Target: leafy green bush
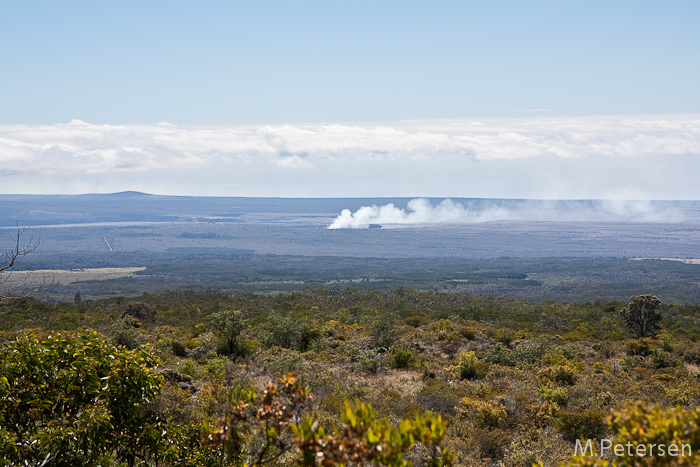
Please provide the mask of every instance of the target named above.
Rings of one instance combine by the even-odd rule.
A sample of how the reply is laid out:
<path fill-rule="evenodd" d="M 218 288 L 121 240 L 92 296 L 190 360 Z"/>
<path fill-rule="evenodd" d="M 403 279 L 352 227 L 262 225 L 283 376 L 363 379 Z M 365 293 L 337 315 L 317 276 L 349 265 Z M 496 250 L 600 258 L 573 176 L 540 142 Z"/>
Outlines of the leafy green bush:
<path fill-rule="evenodd" d="M 498 329 L 493 329 L 490 333 L 493 338 L 498 342 L 507 347 L 515 340 L 516 336 L 515 332 L 510 329 L 500 329 L 496 328 Z"/>
<path fill-rule="evenodd" d="M 574 409 L 564 409 L 557 412 L 556 419 L 556 426 L 563 435 L 566 440 L 573 441 L 580 439 L 597 439 L 602 437 L 606 430 L 606 425 L 605 420 L 606 412 L 599 409 L 578 408 Z"/>
<path fill-rule="evenodd" d="M 594 408 L 602 408 L 610 405 L 613 401 L 613 395 L 608 391 L 604 391 L 596 394 L 591 400 L 591 406 Z"/>
<path fill-rule="evenodd" d="M 260 334 L 261 343 L 267 347 L 278 346 L 284 348 L 296 350 L 300 352 L 304 352 L 310 349 L 316 340 L 321 339 L 321 332 L 311 320 L 305 318 L 295 319 L 275 314 L 269 317 L 267 323 L 263 326 L 263 330 Z"/>
<path fill-rule="evenodd" d="M 235 410 L 227 416 L 223 428 L 216 430 L 206 427 L 208 433 L 202 442 L 214 448 L 225 447 L 221 451 L 225 457 L 225 463 L 237 465 L 262 465 L 278 458 L 281 454 L 297 452 L 301 454 L 294 463 L 301 466 L 314 467 L 321 465 L 369 465 L 398 467 L 412 465 L 403 457 L 406 452 L 417 452 L 435 467 L 449 467 L 454 458 L 448 449 L 440 446 L 445 434 L 445 425 L 440 416 L 434 416 L 427 412 L 422 416 L 401 420 L 396 427 L 386 419 L 377 420 L 375 410 L 368 404 L 356 401 L 354 407 L 346 400 L 340 415 L 342 426 L 336 426 L 328 435 L 319 422 L 307 414 L 304 418 L 304 411 L 313 398 L 306 387 L 290 374 L 280 380 L 280 385 L 269 384 L 260 397 L 253 391 L 247 392 L 237 405 Z"/>
<path fill-rule="evenodd" d="M 422 326 L 430 324 L 430 320 L 421 315 L 415 315 L 405 319 L 401 321 L 402 324 L 416 328 Z"/>
<path fill-rule="evenodd" d="M 368 372 L 375 373 L 379 367 L 379 363 L 377 359 L 366 356 L 358 347 L 352 347 L 349 354 L 350 361 L 354 363 L 358 363 L 361 369 Z"/>
<path fill-rule="evenodd" d="M 269 369 L 278 373 L 286 374 L 286 373 L 298 371 L 302 368 L 304 360 L 301 354 L 296 351 L 288 351 L 286 352 L 282 352 L 268 360 L 267 365 Z"/>
<path fill-rule="evenodd" d="M 667 396 L 672 404 L 686 406 L 690 404 L 693 399 L 700 393 L 700 388 L 695 381 L 682 381 L 672 387 L 668 387 L 665 389 Z"/>
<path fill-rule="evenodd" d="M 195 379 L 199 377 L 201 372 L 200 368 L 197 365 L 192 359 L 189 358 L 182 361 L 180 367 L 180 371 L 184 374 L 190 377 Z"/>
<path fill-rule="evenodd" d="M 504 346 L 499 343 L 489 349 L 486 356 L 484 360 L 492 363 L 507 366 L 516 366 L 518 362 L 515 356 L 511 350 Z"/>
<path fill-rule="evenodd" d="M 241 356 L 244 355 L 240 344 L 242 335 L 248 328 L 248 321 L 243 312 L 239 310 L 224 310 L 213 314 L 208 317 L 208 321 L 213 331 L 217 336 L 221 343 L 220 352 L 225 355 Z"/>
<path fill-rule="evenodd" d="M 572 386 L 575 385 L 578 377 L 578 370 L 567 365 L 558 365 L 554 366 L 549 366 L 542 369 L 538 372 L 538 378 L 555 382 L 560 384 Z"/>
<path fill-rule="evenodd" d="M 153 320 L 156 315 L 156 308 L 151 304 L 140 301 L 138 302 L 133 302 L 128 304 L 125 312 L 122 317 L 128 315 L 138 319 L 149 320 Z"/>
<path fill-rule="evenodd" d="M 644 357 L 652 354 L 654 350 L 652 340 L 648 338 L 640 338 L 635 340 L 631 340 L 628 345 L 627 349 L 629 356 L 640 356 Z"/>
<path fill-rule="evenodd" d="M 391 367 L 398 369 L 406 369 L 411 368 L 414 364 L 416 360 L 414 355 L 411 350 L 406 347 L 393 347 L 390 355 Z"/>
<path fill-rule="evenodd" d="M 474 326 L 467 324 L 468 325 L 463 325 L 458 328 L 458 333 L 464 338 L 468 340 L 474 340 L 477 334 L 477 330 Z"/>
<path fill-rule="evenodd" d="M 98 334 L 54 335 L 41 342 L 31 334 L 21 334 L 0 349 L 0 459 L 13 465 L 42 465 L 69 466 L 109 464 L 112 457 L 131 466 L 138 459 L 164 459 L 173 453 L 173 434 L 166 422 L 148 406 L 159 393 L 163 378 L 153 370 L 158 361 L 150 349 L 144 348 L 129 350 L 108 345 Z"/>
<path fill-rule="evenodd" d="M 676 362 L 671 353 L 660 349 L 653 351 L 652 358 L 654 366 L 658 369 L 665 368 L 669 368 L 675 366 Z"/>
<path fill-rule="evenodd" d="M 132 319 L 128 316 L 117 321 L 109 327 L 109 333 L 111 336 L 111 340 L 115 345 L 122 346 L 128 349 L 132 350 L 139 346 L 138 339 L 138 333 L 134 327 Z"/>
<path fill-rule="evenodd" d="M 459 377 L 462 379 L 472 379 L 484 377 L 488 370 L 487 366 L 476 357 L 475 352 L 471 351 L 460 355 L 459 372 Z"/>
<path fill-rule="evenodd" d="M 519 363 L 537 363 L 541 358 L 547 346 L 544 343 L 536 341 L 521 341 L 516 344 L 513 352 L 515 360 Z"/>
<path fill-rule="evenodd" d="M 372 345 L 376 348 L 389 348 L 393 346 L 396 341 L 396 317 L 392 315 L 389 315 L 375 321 L 372 325 L 372 330 L 371 339 Z"/>
<path fill-rule="evenodd" d="M 228 360 L 224 358 L 218 358 L 214 356 L 210 356 L 206 363 L 205 370 L 208 375 L 215 381 L 219 381 L 223 380 L 226 374 L 226 364 Z"/>
<path fill-rule="evenodd" d="M 180 341 L 176 340 L 172 340 L 171 345 L 171 351 L 174 356 L 181 357 L 186 357 L 187 355 L 187 349 L 184 344 Z"/>
<path fill-rule="evenodd" d="M 568 391 L 564 388 L 555 388 L 553 385 L 551 380 L 548 380 L 544 383 L 539 384 L 537 390 L 540 397 L 543 401 L 555 402 L 558 406 L 566 406 L 568 402 Z"/>

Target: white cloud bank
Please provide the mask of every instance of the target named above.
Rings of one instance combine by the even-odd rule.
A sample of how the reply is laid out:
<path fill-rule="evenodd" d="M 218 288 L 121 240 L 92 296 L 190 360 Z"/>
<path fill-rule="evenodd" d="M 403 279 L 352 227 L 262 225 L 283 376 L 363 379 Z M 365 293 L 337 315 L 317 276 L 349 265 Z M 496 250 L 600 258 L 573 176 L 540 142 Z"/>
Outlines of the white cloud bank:
<path fill-rule="evenodd" d="M 692 181 L 700 168 L 700 115 L 548 117 L 506 119 L 409 121 L 378 124 L 328 124 L 236 126 L 179 126 L 161 122 L 155 125 L 93 125 L 75 119 L 67 124 L 45 125 L 0 125 L 0 191 L 24 193 L 139 190 L 172 194 L 208 194 L 250 196 L 409 196 L 423 194 L 458 197 L 621 198 L 700 198 L 700 191 Z"/>

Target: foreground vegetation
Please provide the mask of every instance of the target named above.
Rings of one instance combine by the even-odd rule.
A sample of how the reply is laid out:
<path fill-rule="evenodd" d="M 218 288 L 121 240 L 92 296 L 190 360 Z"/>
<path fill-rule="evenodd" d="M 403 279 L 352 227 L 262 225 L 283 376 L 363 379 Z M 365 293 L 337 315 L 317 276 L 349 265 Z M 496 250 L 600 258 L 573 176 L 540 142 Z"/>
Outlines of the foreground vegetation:
<path fill-rule="evenodd" d="M 270 295 L 201 291 L 182 291 L 94 301 L 76 297 L 73 304 L 52 304 L 28 298 L 0 301 L 0 458 L 12 465 L 105 465 L 283 465 L 403 465 L 497 465 L 522 466 L 534 464 L 602 465 L 600 458 L 572 459 L 577 439 L 648 439 L 686 442 L 699 449 L 696 406 L 700 405 L 700 305 L 659 304 L 647 298 L 658 313 L 641 325 L 626 302 L 535 303 L 498 297 L 396 289 L 384 292 L 337 287 Z M 632 457 L 615 459 L 621 465 L 637 465 Z M 692 466 L 695 458 L 679 459 Z"/>

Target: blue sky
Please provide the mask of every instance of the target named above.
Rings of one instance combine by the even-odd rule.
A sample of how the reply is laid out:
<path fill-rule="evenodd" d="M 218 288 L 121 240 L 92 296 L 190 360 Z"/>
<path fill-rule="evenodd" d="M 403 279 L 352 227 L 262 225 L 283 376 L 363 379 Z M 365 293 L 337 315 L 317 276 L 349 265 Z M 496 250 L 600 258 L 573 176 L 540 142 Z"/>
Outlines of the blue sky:
<path fill-rule="evenodd" d="M 0 2 L 0 192 L 99 192 L 129 189 L 164 193 L 269 196 L 423 196 L 700 198 L 688 171 L 700 170 L 700 27 L 700 1 L 379 1 L 342 2 L 315 1 L 230 1 Z M 631 170 L 660 172 L 666 178 L 660 188 L 628 181 L 615 186 L 624 174 Z M 590 174 L 603 169 L 602 182 L 583 184 L 572 172 Z M 337 141 L 319 136 L 321 129 L 335 124 Z M 389 140 L 382 131 L 387 129 L 410 136 Z M 369 131 L 357 144 L 357 127 Z M 204 134 L 225 142 L 211 146 Z M 486 129 L 480 136 L 471 131 L 480 124 Z M 454 133 L 455 124 L 466 131 Z"/>

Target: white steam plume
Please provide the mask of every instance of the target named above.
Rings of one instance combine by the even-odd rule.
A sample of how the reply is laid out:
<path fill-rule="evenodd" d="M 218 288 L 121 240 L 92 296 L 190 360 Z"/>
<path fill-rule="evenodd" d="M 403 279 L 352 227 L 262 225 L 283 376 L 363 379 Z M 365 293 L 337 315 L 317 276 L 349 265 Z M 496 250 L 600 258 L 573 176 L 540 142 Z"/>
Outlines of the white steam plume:
<path fill-rule="evenodd" d="M 470 223 L 483 222 L 492 218 L 503 218 L 508 216 L 508 212 L 504 210 L 495 210 L 489 211 L 487 216 L 482 213 L 476 213 L 469 210 L 459 203 L 458 204 L 447 198 L 436 206 L 432 205 L 428 199 L 419 198 L 409 201 L 405 210 L 397 207 L 392 203 L 382 206 L 363 206 L 353 213 L 348 209 L 344 209 L 334 222 L 330 225 L 328 229 L 353 228 L 368 228 L 372 224 L 413 224 L 436 223 Z"/>
<path fill-rule="evenodd" d="M 350 209 L 343 209 L 328 229 L 365 229 L 373 225 L 443 224 L 472 224 L 498 220 L 565 221 L 610 222 L 680 222 L 689 219 L 689 214 L 681 206 L 671 202 L 655 201 L 611 200 L 557 201 L 529 200 L 473 200 L 466 206 L 447 198 L 434 207 L 428 199 L 418 198 L 409 201 L 405 210 L 391 203 L 381 206 L 374 205 L 361 207 L 353 213 Z"/>

